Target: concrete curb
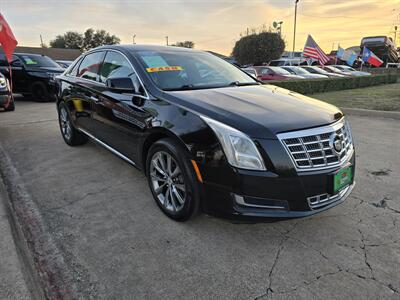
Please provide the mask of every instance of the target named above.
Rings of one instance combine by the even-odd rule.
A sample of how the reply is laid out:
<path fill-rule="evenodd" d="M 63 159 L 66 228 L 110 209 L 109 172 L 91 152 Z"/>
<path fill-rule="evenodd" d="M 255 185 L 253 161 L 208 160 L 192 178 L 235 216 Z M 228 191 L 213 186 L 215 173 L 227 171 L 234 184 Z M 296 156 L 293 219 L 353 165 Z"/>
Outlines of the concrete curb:
<path fill-rule="evenodd" d="M 8 203 L 4 203 L 8 208 L 10 213 L 11 225 L 15 230 L 15 238 L 18 249 L 22 255 L 22 259 L 31 282 L 34 289 L 34 297 L 41 299 L 78 299 L 77 289 L 71 277 L 67 275 L 70 272 L 65 272 L 67 269 L 63 256 L 50 235 L 36 205 L 27 191 L 19 174 L 8 155 L 0 143 L 0 175 L 8 194 Z"/>
<path fill-rule="evenodd" d="M 384 118 L 389 118 L 393 119 L 400 120 L 400 112 L 390 111 L 386 111 L 370 110 L 366 109 L 346 108 L 341 108 L 341 109 L 345 114 L 352 115 L 369 117 Z"/>

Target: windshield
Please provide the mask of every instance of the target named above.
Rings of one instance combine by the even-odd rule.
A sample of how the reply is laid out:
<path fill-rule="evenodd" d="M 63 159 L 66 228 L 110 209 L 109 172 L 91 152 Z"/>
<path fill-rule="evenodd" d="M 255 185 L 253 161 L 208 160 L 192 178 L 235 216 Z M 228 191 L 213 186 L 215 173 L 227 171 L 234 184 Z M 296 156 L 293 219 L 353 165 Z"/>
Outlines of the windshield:
<path fill-rule="evenodd" d="M 280 75 L 291 75 L 290 72 L 280 67 L 270 67 L 270 69 L 274 71 L 276 73 Z"/>
<path fill-rule="evenodd" d="M 148 74 L 157 86 L 163 90 L 178 90 L 201 89 L 232 86 L 235 85 L 256 85 L 260 84 L 249 75 L 222 59 L 208 53 L 192 51 L 165 51 L 138 51 L 139 60 Z"/>
<path fill-rule="evenodd" d="M 54 61 L 48 57 L 47 56 L 33 55 L 21 55 L 20 57 L 25 65 L 27 65 L 30 67 L 39 67 L 37 68 L 43 67 L 60 68 L 60 66 Z"/>

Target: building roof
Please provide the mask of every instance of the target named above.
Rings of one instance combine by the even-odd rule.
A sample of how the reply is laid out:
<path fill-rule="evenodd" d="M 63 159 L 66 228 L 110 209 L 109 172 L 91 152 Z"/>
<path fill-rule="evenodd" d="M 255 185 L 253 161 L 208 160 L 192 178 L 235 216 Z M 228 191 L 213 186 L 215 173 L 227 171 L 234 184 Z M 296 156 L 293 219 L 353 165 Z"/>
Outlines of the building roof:
<path fill-rule="evenodd" d="M 65 60 L 72 61 L 74 60 L 81 55 L 82 52 L 78 49 L 53 48 L 31 47 L 17 46 L 14 52 L 17 53 L 22 53 L 37 54 L 44 55 L 48 56 L 54 60 Z"/>

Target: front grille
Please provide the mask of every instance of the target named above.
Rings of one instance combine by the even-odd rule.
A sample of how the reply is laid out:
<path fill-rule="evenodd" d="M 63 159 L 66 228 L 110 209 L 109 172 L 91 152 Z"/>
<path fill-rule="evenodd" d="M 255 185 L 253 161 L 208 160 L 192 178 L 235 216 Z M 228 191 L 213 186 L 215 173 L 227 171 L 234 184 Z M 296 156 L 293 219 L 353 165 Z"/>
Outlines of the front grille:
<path fill-rule="evenodd" d="M 278 136 L 288 152 L 298 170 L 311 170 L 332 167 L 339 165 L 349 157 L 353 150 L 353 143 L 350 129 L 348 123 L 343 119 L 336 123 L 331 125 L 308 130 L 303 130 L 294 132 L 279 134 Z M 338 153 L 334 148 L 334 139 L 341 139 L 342 150 Z"/>
<path fill-rule="evenodd" d="M 325 206 L 340 200 L 343 196 L 348 191 L 351 186 L 346 186 L 348 187 L 343 188 L 340 192 L 334 195 L 327 194 L 327 193 L 319 195 L 313 196 L 307 198 L 308 203 L 311 209 L 316 209 L 321 208 Z"/>

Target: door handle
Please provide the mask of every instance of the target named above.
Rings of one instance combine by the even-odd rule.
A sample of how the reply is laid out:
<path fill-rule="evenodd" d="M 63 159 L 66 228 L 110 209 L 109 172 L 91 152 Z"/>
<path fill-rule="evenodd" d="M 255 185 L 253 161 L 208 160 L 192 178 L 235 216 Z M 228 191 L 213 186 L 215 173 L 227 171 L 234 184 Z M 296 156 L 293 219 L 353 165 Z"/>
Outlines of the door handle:
<path fill-rule="evenodd" d="M 99 98 L 94 96 L 90 96 L 90 99 L 95 102 L 99 102 Z"/>

